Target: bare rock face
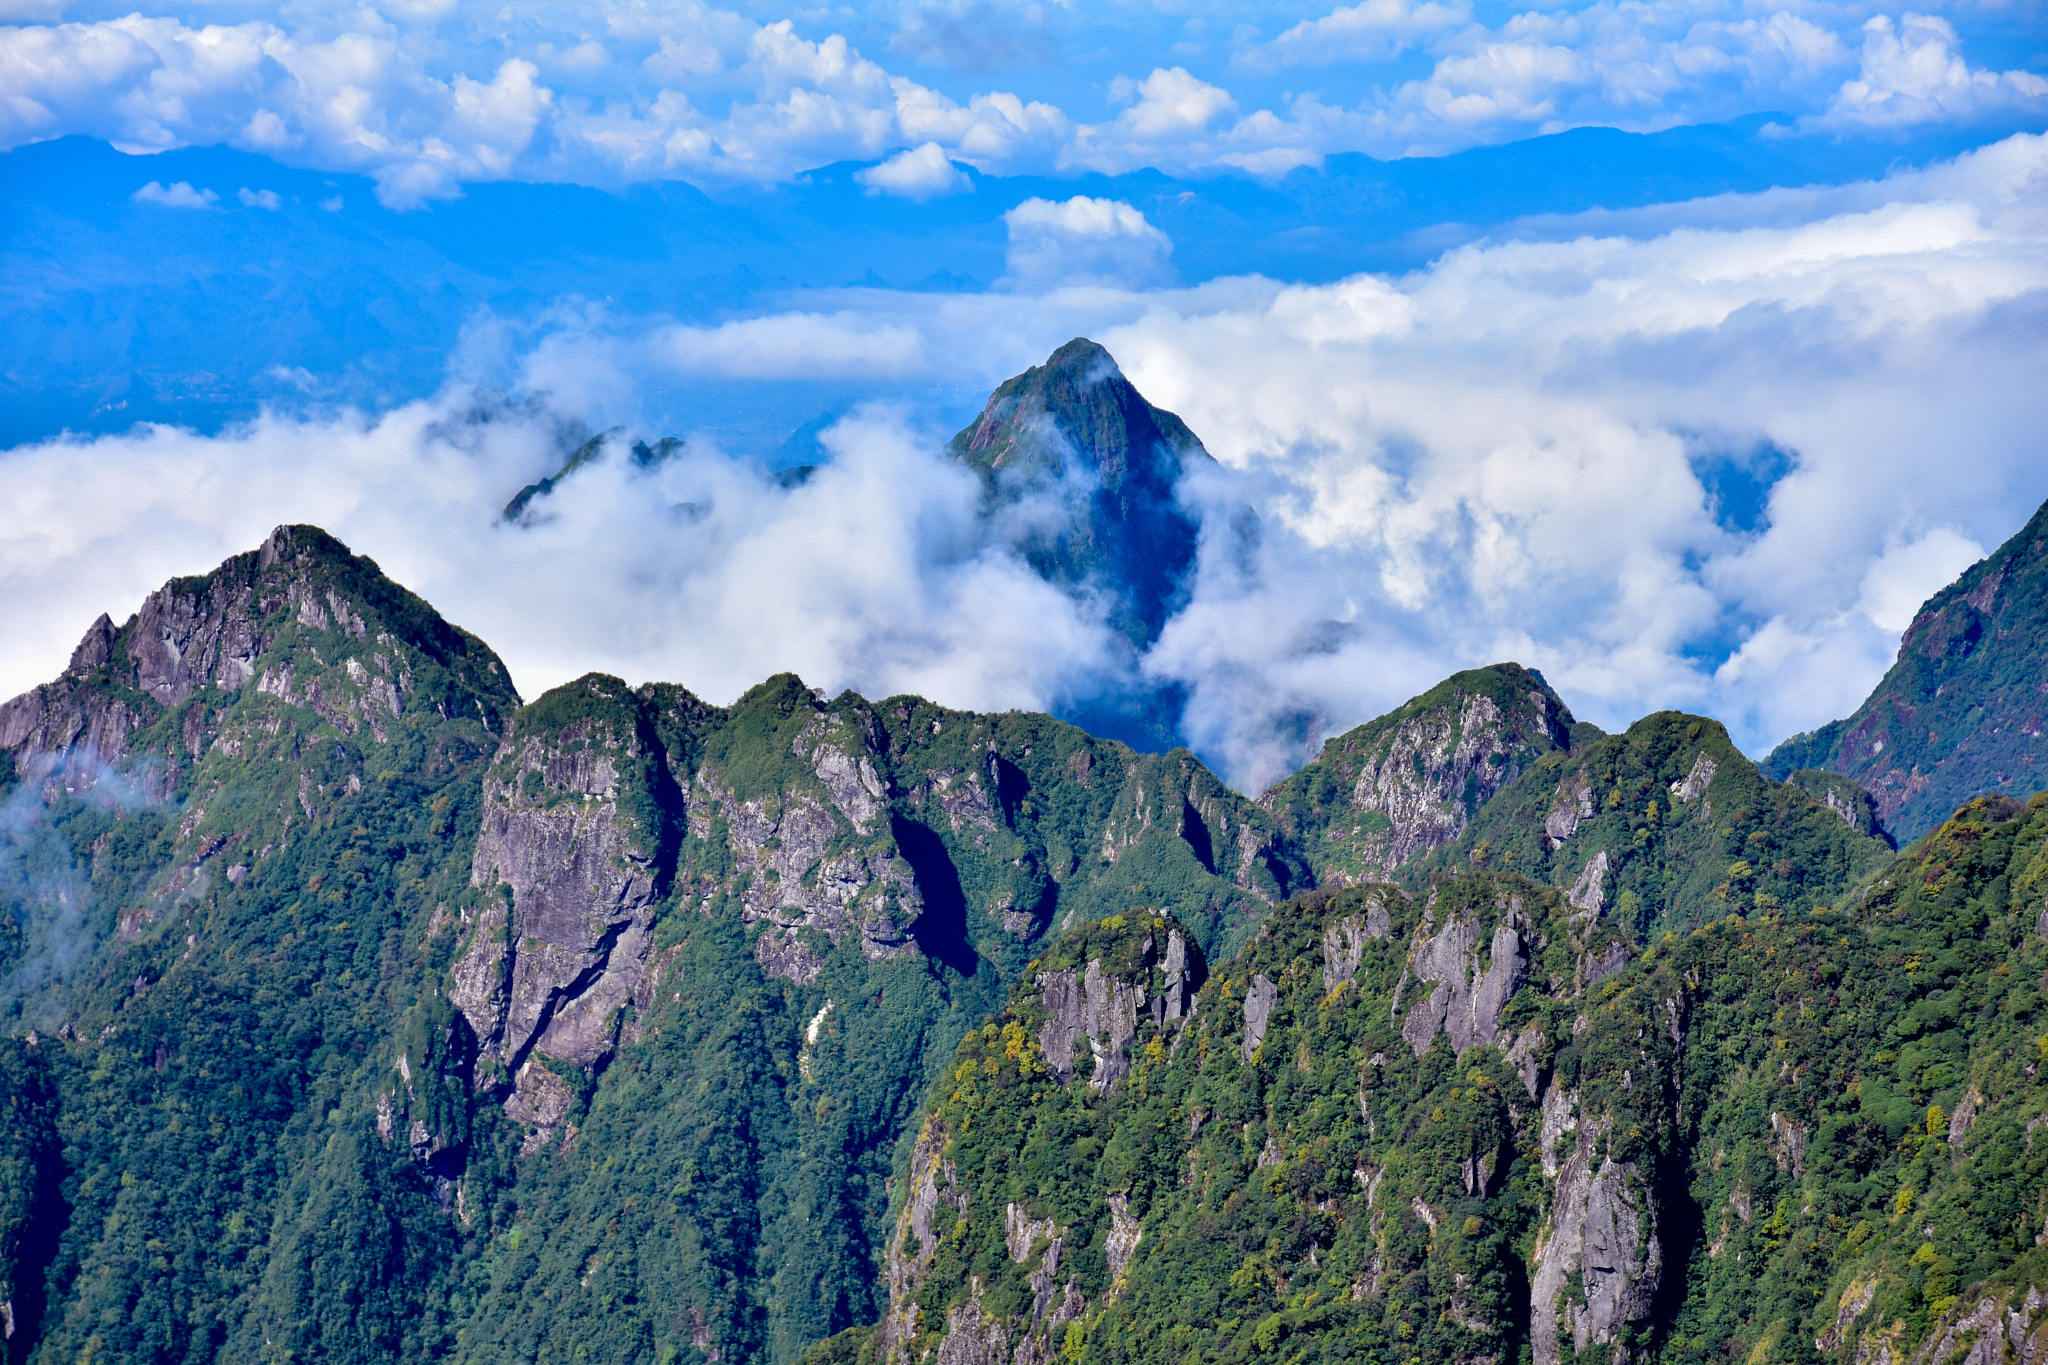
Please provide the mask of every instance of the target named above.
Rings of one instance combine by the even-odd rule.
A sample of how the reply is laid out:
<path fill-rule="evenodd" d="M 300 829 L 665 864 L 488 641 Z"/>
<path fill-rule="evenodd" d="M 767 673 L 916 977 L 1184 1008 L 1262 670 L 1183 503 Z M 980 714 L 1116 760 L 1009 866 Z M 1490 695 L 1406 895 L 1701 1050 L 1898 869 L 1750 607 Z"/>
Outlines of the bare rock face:
<path fill-rule="evenodd" d="M 1052 1072 L 1065 1084 L 1074 1079 L 1077 1045 L 1085 1040 L 1095 1063 L 1088 1084 L 1097 1091 L 1107 1091 L 1130 1073 L 1129 1045 L 1136 1032 L 1138 1014 L 1146 999 L 1141 986 L 1103 974 L 1101 958 L 1090 959 L 1085 970 L 1050 971 L 1039 978 L 1049 1017 L 1040 1034 L 1041 1049 Z"/>
<path fill-rule="evenodd" d="M 928 1118 L 914 1145 L 906 1171 L 909 1191 L 885 1256 L 884 1275 L 889 1291 L 889 1308 L 876 1333 L 879 1357 L 893 1364 L 907 1360 L 909 1344 L 920 1328 L 920 1310 L 913 1295 L 922 1284 L 940 1242 L 934 1221 L 942 1201 L 964 1213 L 967 1201 L 960 1191 L 957 1171 L 945 1154 L 950 1135 L 943 1126 Z M 978 1327 L 981 1316 L 977 1302 L 972 1327 Z M 1056 1264 L 1057 1250 L 1049 1250 L 1047 1260 Z M 948 1337 L 960 1325 L 948 1320 Z"/>
<path fill-rule="evenodd" d="M 449 626 L 382 576 L 374 565 L 312 526 L 280 526 L 257 551 L 233 557 L 206 576 L 174 579 L 148 596 L 128 623 L 118 627 L 104 614 L 88 628 L 61 677 L 0 705 L 0 748 L 76 791 L 130 757 L 138 733 L 198 698 L 178 728 L 149 742 L 159 759 L 193 764 L 218 742 L 236 753 L 242 740 L 222 732 L 222 712 L 254 690 L 312 710 L 345 735 L 379 741 L 415 698 L 416 670 L 433 672 L 443 720 L 454 681 L 462 694 L 459 705 L 495 728 L 499 711 L 518 703 L 496 660 L 481 643 Z M 154 778 L 160 796 L 175 785 L 166 770 Z M 381 613 L 402 603 L 401 625 Z"/>
<path fill-rule="evenodd" d="M 1362 960 L 1367 941 L 1387 939 L 1391 933 L 1391 918 L 1384 904 L 1374 899 L 1364 916 L 1348 916 L 1327 926 L 1323 937 L 1324 983 L 1327 992 L 1354 979 Z"/>
<path fill-rule="evenodd" d="M 1589 777 L 1582 771 L 1572 775 L 1560 784 L 1551 809 L 1545 817 L 1545 834 L 1549 847 L 1554 850 L 1573 837 L 1580 823 L 1595 815 Z"/>
<path fill-rule="evenodd" d="M 656 886 L 653 839 L 621 806 L 622 786 L 649 758 L 630 726 L 611 718 L 588 718 L 547 733 L 509 735 L 485 787 L 485 813 L 472 865 L 471 884 L 510 892 L 480 916 L 454 970 L 453 1000 L 480 1039 L 480 1059 L 514 1075 L 516 1099 L 507 1112 L 546 1125 L 520 1078 L 535 1074 L 526 1066 L 530 1052 L 589 1067 L 609 1057 L 651 952 Z"/>
<path fill-rule="evenodd" d="M 1106 1094 L 1131 1073 L 1131 1046 L 1144 1014 L 1159 1026 L 1185 1027 L 1202 973 L 1200 955 L 1173 921 L 1155 911 L 1134 911 L 1083 931 L 1082 961 L 1070 966 L 1053 966 L 1039 974 L 1036 983 L 1047 1015 L 1037 1035 L 1045 1066 L 1065 1086 L 1077 1076 L 1080 1046 L 1085 1042 L 1094 1063 L 1087 1083 Z"/>
<path fill-rule="evenodd" d="M 1433 986 L 1428 995 L 1409 1006 L 1401 1033 L 1419 1058 L 1440 1031 L 1446 1033 L 1459 1056 L 1474 1045 L 1496 1043 L 1500 1035 L 1500 1020 L 1514 992 L 1528 976 L 1529 952 L 1518 930 L 1503 921 L 1492 933 L 1485 968 L 1479 962 L 1480 931 L 1475 920 L 1453 915 L 1434 936 L 1421 937 L 1410 955 L 1409 972 L 1420 984 Z"/>
<path fill-rule="evenodd" d="M 1600 850 L 1585 865 L 1567 895 L 1568 902 L 1582 913 L 1579 918 L 1589 921 L 1598 917 L 1605 905 L 1605 880 L 1612 864 L 1605 850 Z"/>
<path fill-rule="evenodd" d="M 1563 1335 L 1568 1333 L 1578 1354 L 1591 1345 L 1615 1345 L 1618 1329 L 1648 1320 L 1662 1270 L 1662 1249 L 1657 1233 L 1657 1208 L 1636 1165 L 1601 1155 L 1607 1125 L 1601 1120 L 1580 1123 L 1574 1150 L 1559 1169 L 1555 1197 L 1531 1287 L 1531 1341 L 1537 1365 L 1558 1365 Z M 1551 1101 L 1545 1097 L 1546 1167 L 1550 1155 Z"/>
<path fill-rule="evenodd" d="M 1475 811 L 1542 754 L 1568 748 L 1572 716 L 1540 676 L 1511 663 L 1459 674 L 1396 711 L 1331 741 L 1313 763 L 1260 798 L 1304 844 L 1323 884 L 1350 884 L 1381 879 L 1415 856 L 1457 839 Z M 1334 805 L 1322 794 L 1336 788 L 1348 793 L 1343 805 Z"/>
<path fill-rule="evenodd" d="M 1244 1005 L 1245 1029 L 1240 1056 L 1249 1063 L 1257 1053 L 1267 1031 L 1273 1007 L 1278 998 L 1277 985 L 1262 974 L 1255 974 L 1247 991 Z"/>

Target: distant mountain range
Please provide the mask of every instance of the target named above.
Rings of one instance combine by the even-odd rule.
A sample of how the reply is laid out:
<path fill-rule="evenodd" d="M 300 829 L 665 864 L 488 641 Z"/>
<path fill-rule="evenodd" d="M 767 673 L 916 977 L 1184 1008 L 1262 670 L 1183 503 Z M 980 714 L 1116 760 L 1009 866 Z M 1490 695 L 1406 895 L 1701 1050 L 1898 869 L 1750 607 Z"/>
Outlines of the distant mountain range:
<path fill-rule="evenodd" d="M 2048 805 L 2026 745 L 2040 520 L 1930 603 L 1859 715 L 1751 764 L 1712 718 L 1659 712 L 1614 735 L 1577 720 L 1540 674 L 1511 663 L 1463 672 L 1345 736 L 1256 801 L 1231 790 L 1184 748 L 1148 753 L 1046 715 L 960 713 L 919 698 L 824 697 L 786 674 L 716 707 L 678 686 L 588 675 L 526 703 L 490 648 L 317 528 L 299 526 L 88 629 L 63 674 L 0 708 L 0 1313 L 9 1361 L 915 1362 L 1456 1361 L 2040 1365 L 2048 1333 Z M 1132 648 L 1154 637 L 1183 590 L 1193 542 L 1172 493 L 1201 443 L 1130 388 L 1101 349 L 1079 340 L 1001 389 L 954 445 L 989 497 L 1056 507 L 1020 549 L 1049 582 L 1103 597 Z"/>
<path fill-rule="evenodd" d="M 471 183 L 460 199 L 401 214 L 379 206 L 369 177 L 304 169 L 227 147 L 183 148 L 141 158 L 80 136 L 0 152 L 0 264 L 11 284 L 0 304 L 0 447 L 70 432 L 116 432 L 148 420 L 206 429 L 308 401 L 382 408 L 433 394 L 448 379 L 450 358 L 480 314 L 525 327 L 559 299 L 601 303 L 609 316 L 706 322 L 829 290 L 875 288 L 935 293 L 988 290 L 1007 273 L 1005 212 L 1034 197 L 1098 196 L 1130 203 L 1174 241 L 1173 266 L 1188 283 L 1237 273 L 1322 282 L 1364 270 L 1406 270 L 1515 219 L 1877 177 L 1896 164 L 1955 154 L 1975 140 L 1935 128 L 1860 140 L 1774 136 L 1772 116 L 1637 135 L 1593 127 L 1445 156 L 1383 162 L 1349 153 L 1267 183 L 1243 175 L 1184 180 L 1149 169 L 1122 175 L 987 177 L 963 168 L 973 191 L 918 204 L 876 193 L 855 179 L 864 164 L 821 166 L 789 184 L 709 195 L 679 181 L 607 190 L 563 184 Z M 745 456 L 771 459 L 793 431 L 887 385 L 825 381 L 767 386 L 694 377 L 676 410 Z M 974 395 L 916 380 L 888 391 L 936 410 L 974 402 Z M 133 201 L 150 182 L 193 186 L 190 208 Z"/>

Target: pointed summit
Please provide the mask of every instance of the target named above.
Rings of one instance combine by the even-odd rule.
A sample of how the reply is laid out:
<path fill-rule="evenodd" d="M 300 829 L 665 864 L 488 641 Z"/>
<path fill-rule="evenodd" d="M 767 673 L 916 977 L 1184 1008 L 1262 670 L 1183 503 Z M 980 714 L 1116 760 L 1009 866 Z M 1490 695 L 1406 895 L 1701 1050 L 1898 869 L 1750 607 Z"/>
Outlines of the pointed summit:
<path fill-rule="evenodd" d="M 1025 556 L 1047 580 L 1070 588 L 1093 587 L 1114 601 L 1110 623 L 1138 649 L 1150 644 L 1184 599 L 1195 557 L 1198 526 L 1177 502 L 1176 488 L 1186 469 L 1212 459 L 1180 417 L 1149 404 L 1122 373 L 1107 349 L 1079 337 L 1056 350 L 1045 363 L 1007 381 L 994 392 L 981 416 L 952 440 L 949 451 L 981 476 L 998 506 L 1049 496 L 1069 509 L 1064 520 L 1037 519 L 1024 537 Z"/>
<path fill-rule="evenodd" d="M 441 618 L 428 604 L 384 575 L 379 567 L 315 526 L 278 526 L 259 549 L 229 558 L 207 575 L 174 579 L 155 591 L 118 627 L 104 614 L 88 628 L 62 676 L 0 704 L 0 747 L 18 763 L 43 759 L 64 763 L 81 784 L 95 779 L 98 766 L 149 753 L 164 763 L 163 781 L 196 764 L 220 736 L 240 725 L 274 739 L 281 731 L 254 710 L 296 707 L 305 725 L 323 724 L 339 735 L 384 743 L 423 716 L 477 722 L 492 732 L 519 701 L 502 664 L 484 643 Z M 263 747 L 247 736 L 230 740 L 230 751 Z"/>

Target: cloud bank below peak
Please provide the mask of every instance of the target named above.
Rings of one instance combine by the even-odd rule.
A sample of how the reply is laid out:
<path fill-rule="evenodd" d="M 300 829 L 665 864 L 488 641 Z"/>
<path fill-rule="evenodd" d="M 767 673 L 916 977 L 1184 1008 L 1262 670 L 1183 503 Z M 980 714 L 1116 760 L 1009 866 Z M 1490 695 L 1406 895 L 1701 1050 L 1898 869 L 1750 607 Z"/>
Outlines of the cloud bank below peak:
<path fill-rule="evenodd" d="M 1177 683 L 1189 696 L 1184 732 L 1233 781 L 1256 789 L 1298 764 L 1316 739 L 1381 712 L 1454 670 L 1509 657 L 1542 669 L 1581 716 L 1613 727 L 1662 706 L 1714 713 L 1753 751 L 1852 709 L 1888 664 L 1913 607 L 2016 528 L 2048 492 L 2037 454 L 2048 402 L 2031 371 L 2048 338 L 2048 137 L 2023 134 L 1924 171 L 1830 191 L 1734 196 L 1693 206 L 1686 227 L 1605 236 L 1597 214 L 1534 238 L 1464 245 L 1416 272 L 1304 285 L 1240 276 L 1180 289 L 1042 275 L 1031 290 L 945 295 L 850 289 L 796 309 L 695 328 L 584 312 L 498 356 L 470 356 L 446 393 L 380 414 L 271 415 L 211 437 L 160 427 L 26 445 L 0 455 L 0 626 L 13 641 L 0 693 L 57 672 L 85 621 L 249 545 L 279 521 L 321 522 L 499 648 L 528 695 L 592 668 L 682 682 L 719 701 L 783 667 L 827 688 L 921 692 L 956 706 L 1058 708 L 1110 688 Z M 1183 416 L 1220 462 L 1181 490 L 1204 529 L 1190 600 L 1135 666 L 1119 654 L 1099 605 L 1051 590 L 977 510 L 975 487 L 915 408 L 860 407 L 826 433 L 822 471 L 791 489 L 699 438 L 654 470 L 607 459 L 562 484 L 530 526 L 497 517 L 511 491 L 560 464 L 564 414 L 598 426 L 635 422 L 634 397 L 653 380 L 716 374 L 784 384 L 831 362 L 859 375 L 987 390 L 1078 334 L 1104 343 L 1148 399 Z M 1032 212 L 1057 228 L 1137 239 L 1114 204 L 1045 203 Z M 476 385 L 553 398 L 491 406 Z"/>
<path fill-rule="evenodd" d="M 1679 9 L 1601 4 L 1513 14 L 1491 28 L 1459 0 L 1373 0 L 1300 15 L 1261 9 L 1186 21 L 1179 36 L 1119 31 L 1143 16 L 1047 18 L 1036 6 L 831 12 L 853 35 L 788 18 L 765 23 L 702 3 L 646 3 L 612 8 L 598 26 L 577 6 L 531 4 L 501 25 L 437 3 L 203 22 L 158 9 L 66 21 L 57 2 L 0 31 L 0 147 L 79 132 L 140 151 L 223 143 L 313 168 L 372 174 L 387 205 L 412 206 L 458 193 L 461 183 L 511 178 L 603 185 L 676 178 L 707 186 L 778 182 L 828 162 L 875 161 L 870 188 L 921 200 L 963 188 L 955 161 L 991 174 L 1161 169 L 1176 174 L 1241 171 L 1269 177 L 1346 150 L 1386 156 L 1439 152 L 1585 125 L 1651 129 L 1777 110 L 1818 131 L 1874 130 L 2048 120 L 2048 83 L 2037 73 L 1972 65 L 1950 20 L 1859 5 L 1757 16 L 1730 0 Z M 967 61 L 936 37 L 973 28 L 986 38 Z M 1118 52 L 1171 51 L 1171 63 L 1118 71 Z M 869 54 L 927 64 L 914 76 Z M 1275 88 L 1308 75 L 1316 89 Z"/>

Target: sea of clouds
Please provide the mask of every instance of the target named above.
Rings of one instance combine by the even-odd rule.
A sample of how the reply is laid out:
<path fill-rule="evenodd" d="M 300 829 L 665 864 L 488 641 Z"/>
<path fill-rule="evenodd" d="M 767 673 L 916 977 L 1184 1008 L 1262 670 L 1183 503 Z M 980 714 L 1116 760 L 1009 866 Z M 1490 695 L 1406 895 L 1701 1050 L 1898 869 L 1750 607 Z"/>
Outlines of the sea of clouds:
<path fill-rule="evenodd" d="M 794 489 L 701 438 L 652 469 L 611 457 L 570 477 L 520 525 L 499 515 L 510 493 L 559 460 L 565 427 L 635 426 L 635 392 L 654 378 L 925 380 L 990 388 L 1076 334 L 1104 343 L 1147 398 L 1184 416 L 1219 461 L 1183 491 L 1205 528 L 1193 596 L 1137 668 L 1188 690 L 1187 736 L 1231 780 L 1255 790 L 1293 768 L 1319 738 L 1379 713 L 1457 669 L 1509 658 L 1541 669 L 1581 717 L 1614 727 L 1663 706 L 1715 714 L 1750 752 L 1853 709 L 1882 672 L 1917 604 L 2016 529 L 2048 492 L 2039 434 L 2048 427 L 2048 137 L 2020 134 L 1927 169 L 1828 190 L 1786 190 L 1522 225 L 1409 273 L 1308 286 L 1242 276 L 1182 289 L 1163 283 L 1173 243 L 1126 203 L 1036 200 L 1011 214 L 1011 273 L 1000 289 L 959 296 L 855 290 L 707 328 L 564 307 L 538 333 L 477 327 L 439 397 L 381 412 L 275 413 L 212 437 L 161 426 L 0 452 L 1 695 L 49 678 L 98 611 L 124 618 L 151 587 L 253 546 L 280 521 L 320 523 L 499 649 L 527 697 L 591 669 L 681 682 L 720 703 L 778 669 L 878 697 L 909 690 L 972 708 L 1050 707 L 1118 685 L 1129 669 L 1095 606 L 1055 592 L 1023 565 L 923 412 L 863 406 L 826 433 L 824 467 Z"/>

